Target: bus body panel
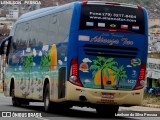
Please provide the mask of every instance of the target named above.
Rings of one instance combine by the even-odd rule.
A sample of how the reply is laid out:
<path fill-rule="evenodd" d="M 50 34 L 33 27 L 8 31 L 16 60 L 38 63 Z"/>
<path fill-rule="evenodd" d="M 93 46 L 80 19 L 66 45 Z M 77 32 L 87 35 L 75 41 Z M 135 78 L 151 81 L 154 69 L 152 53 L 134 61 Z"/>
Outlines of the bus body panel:
<path fill-rule="evenodd" d="M 9 59 L 9 65 L 6 70 L 5 76 L 4 89 L 4 93 L 6 96 L 10 96 L 11 82 L 12 77 L 15 85 L 15 96 L 17 97 L 29 99 L 39 100 L 43 100 L 43 97 L 44 83 L 47 78 L 49 80 L 51 97 L 53 100 L 57 99 L 64 98 L 65 90 L 64 86 L 65 84 L 66 77 L 67 59 L 68 45 L 67 40 L 68 42 L 68 37 L 64 39 L 64 42 L 56 44 L 53 43 L 49 45 L 45 45 L 36 47 L 31 47 L 23 49 L 20 49 L 10 54 Z M 54 7 L 46 8 L 28 13 L 23 15 L 17 20 L 13 30 L 12 31 L 11 35 L 14 36 L 17 32 L 17 27 L 19 24 L 34 20 L 38 18 L 44 17 L 55 13 L 60 13 L 64 11 L 71 10 L 73 9 L 73 3 L 69 4 L 62 7 L 58 7 L 56 10 Z M 57 75 L 59 74 L 64 74 L 62 75 Z M 70 15 L 71 15 L 72 18 L 72 12 Z"/>
<path fill-rule="evenodd" d="M 67 91 L 66 95 L 68 100 L 75 101 L 81 101 L 80 96 L 85 96 L 87 100 L 84 102 L 90 102 L 96 104 L 96 103 L 105 104 L 111 104 L 124 105 L 128 104 L 129 105 L 140 105 L 142 101 L 143 97 L 143 88 L 145 84 L 145 79 L 143 78 L 140 82 L 139 77 L 141 76 L 142 66 L 146 69 L 147 58 L 148 34 L 148 29 L 147 31 L 148 25 L 147 14 L 146 10 L 142 8 L 141 14 L 144 18 L 140 20 L 139 26 L 142 31 L 138 32 L 134 31 L 134 27 L 130 25 L 130 32 L 124 31 L 115 31 L 114 33 L 114 28 L 109 28 L 112 30 L 106 29 L 99 29 L 89 26 L 94 26 L 94 20 L 83 20 L 89 17 L 85 14 L 83 18 L 78 19 L 73 25 L 78 24 L 79 22 L 80 30 L 78 29 L 73 32 L 71 32 L 69 44 L 69 51 L 72 51 L 70 55 L 68 55 L 68 71 L 67 76 L 71 75 L 72 69 L 71 61 L 76 58 L 78 59 L 78 77 L 82 85 L 82 86 L 75 85 L 75 83 L 67 82 Z M 94 63 L 99 62 L 98 60 L 102 59 L 107 60 L 113 63 L 114 65 L 107 69 L 108 71 L 105 70 L 101 73 L 100 71 L 103 69 L 98 66 L 94 66 Z M 121 71 L 122 74 L 117 75 L 113 70 L 117 71 Z M 88 23 L 88 29 L 83 29 L 85 24 L 87 26 Z M 126 24 L 124 21 L 121 25 L 119 23 L 118 27 Z M 72 14 L 79 18 L 80 14 Z M 88 9 L 92 12 L 96 9 Z M 107 98 L 112 96 L 114 95 L 114 99 L 112 98 Z M 93 96 L 97 94 L 97 99 Z M 83 8 L 81 5 L 81 12 Z M 97 12 L 96 15 L 101 14 Z M 140 26 L 142 22 L 142 29 Z M 136 87 L 140 89 L 135 90 Z M 105 24 L 99 24 L 103 26 Z M 107 81 L 110 81 L 107 85 Z M 69 94 L 71 93 L 77 93 L 75 94 Z M 118 93 L 120 96 L 122 97 L 118 97 Z M 74 20 L 76 20 L 73 16 Z M 137 87 L 138 83 L 139 87 Z M 103 75 L 101 78 L 102 73 Z M 70 77 L 67 78 L 70 79 Z"/>
<path fill-rule="evenodd" d="M 137 90 L 131 91 L 112 90 L 108 90 L 96 89 L 85 88 L 79 87 L 74 85 L 69 82 L 66 83 L 67 88 L 66 93 L 66 100 L 71 101 L 77 101 L 82 102 L 91 103 L 95 105 L 102 104 L 113 105 L 117 105 L 124 106 L 126 105 L 131 106 L 136 105 L 140 105 L 142 104 L 144 89 Z M 82 96 L 86 98 L 86 100 L 80 99 L 81 95 Z"/>
<path fill-rule="evenodd" d="M 130 34 L 113 33 L 89 31 L 81 31 L 83 32 L 79 32 L 79 38 L 78 36 L 79 41 L 78 48 L 78 57 L 79 73 L 79 77 L 84 87 L 101 89 L 101 88 L 103 84 L 104 89 L 108 89 L 129 90 L 133 90 L 138 80 L 138 77 L 140 73 L 140 68 L 143 61 L 142 60 L 144 53 L 144 42 L 145 40 L 143 36 L 141 35 L 134 37 L 134 35 Z M 103 80 L 101 82 L 101 76 Z M 98 62 L 99 64 L 96 63 Z"/>
<path fill-rule="evenodd" d="M 4 95 L 6 96 L 10 96 L 10 90 L 11 80 L 9 79 L 10 80 L 5 80 L 4 83 Z"/>
<path fill-rule="evenodd" d="M 62 88 L 63 90 L 63 94 L 65 93 L 64 88 L 65 79 L 64 77 L 63 81 L 59 81 L 58 74 L 62 74 L 61 71 L 67 68 L 67 43 L 63 43 L 61 44 L 53 45 L 51 46 L 47 45 L 40 47 L 29 48 L 20 50 L 19 49 L 17 53 L 12 56 L 14 57 L 10 59 L 9 65 L 11 66 L 6 69 L 5 78 L 5 83 L 6 85 L 4 91 L 9 91 L 8 89 L 10 88 L 10 84 L 7 84 L 11 79 L 14 75 L 15 91 L 15 96 L 23 98 L 32 99 L 42 100 L 44 83 L 45 79 L 49 79 L 51 86 L 51 96 L 56 97 L 52 93 L 58 90 L 53 90 L 57 88 L 60 92 Z M 67 77 L 66 76 L 65 72 L 64 75 L 60 75 L 65 77 Z M 6 94 L 7 96 L 10 94 Z M 57 52 L 56 54 L 54 53 Z"/>

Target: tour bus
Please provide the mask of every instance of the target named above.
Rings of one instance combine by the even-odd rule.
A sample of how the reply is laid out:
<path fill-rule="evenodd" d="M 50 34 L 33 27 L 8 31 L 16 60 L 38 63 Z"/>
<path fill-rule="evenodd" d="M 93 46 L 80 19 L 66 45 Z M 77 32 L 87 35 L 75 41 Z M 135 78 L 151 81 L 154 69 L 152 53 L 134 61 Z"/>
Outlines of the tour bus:
<path fill-rule="evenodd" d="M 89 1 L 85 2 L 75 2 L 60 6 L 44 8 L 27 13 L 21 16 L 17 21 L 12 29 L 7 44 L 3 43 L 2 51 L 7 46 L 6 56 L 7 57 L 4 78 L 4 92 L 5 96 L 11 96 L 13 105 L 18 106 L 24 104 L 29 106 L 29 102 L 34 102 L 39 101 L 44 102 L 44 106 L 46 113 L 61 107 L 65 108 L 75 106 L 95 108 L 99 115 L 114 115 L 118 112 L 119 106 L 127 106 L 140 105 L 143 98 L 147 57 L 148 41 L 148 19 L 146 10 L 143 7 L 129 4 L 122 3 L 95 1 Z"/>

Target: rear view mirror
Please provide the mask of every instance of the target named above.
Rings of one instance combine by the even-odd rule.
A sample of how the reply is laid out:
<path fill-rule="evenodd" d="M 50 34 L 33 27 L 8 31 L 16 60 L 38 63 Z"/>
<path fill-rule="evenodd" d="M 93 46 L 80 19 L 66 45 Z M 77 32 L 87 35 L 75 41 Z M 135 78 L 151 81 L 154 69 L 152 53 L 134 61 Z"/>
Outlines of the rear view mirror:
<path fill-rule="evenodd" d="M 8 61 L 8 56 L 10 48 L 11 42 L 11 38 L 13 37 L 9 36 L 7 37 L 0 42 L 0 55 L 2 56 L 1 60 L 3 61 L 3 67 L 5 67 Z"/>
<path fill-rule="evenodd" d="M 9 36 L 7 37 L 2 40 L 1 39 L 0 46 L 0 55 L 6 54 L 8 50 L 9 47 L 7 46 L 11 44 L 8 44 L 11 42 L 11 38 L 13 37 Z"/>
<path fill-rule="evenodd" d="M 3 53 L 6 54 L 7 54 L 8 41 L 5 41 L 3 49 Z"/>

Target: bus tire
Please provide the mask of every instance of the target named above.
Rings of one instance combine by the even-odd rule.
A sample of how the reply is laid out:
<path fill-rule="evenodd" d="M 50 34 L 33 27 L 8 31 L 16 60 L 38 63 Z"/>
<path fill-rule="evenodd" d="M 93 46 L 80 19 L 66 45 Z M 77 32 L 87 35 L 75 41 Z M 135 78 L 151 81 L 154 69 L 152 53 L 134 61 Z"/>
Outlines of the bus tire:
<path fill-rule="evenodd" d="M 49 88 L 49 84 L 47 84 L 45 88 L 44 95 L 44 108 L 45 112 L 51 112 L 53 105 L 53 104 L 50 100 L 50 95 Z"/>
<path fill-rule="evenodd" d="M 25 105 L 29 105 L 27 106 L 31 105 L 29 103 L 31 102 L 27 101 L 23 104 Z"/>
<path fill-rule="evenodd" d="M 100 105 L 102 106 L 97 106 L 96 109 L 96 111 L 99 117 L 115 117 L 115 116 L 118 112 L 119 106 L 111 105 L 102 105 L 104 106 Z"/>
<path fill-rule="evenodd" d="M 29 101 L 25 99 L 21 99 L 23 102 L 20 103 L 24 105 L 29 105 L 30 102 Z"/>
<path fill-rule="evenodd" d="M 12 98 L 12 105 L 15 106 L 21 106 L 21 104 L 18 98 L 16 98 L 14 93 L 14 89 L 12 88 L 11 94 Z"/>

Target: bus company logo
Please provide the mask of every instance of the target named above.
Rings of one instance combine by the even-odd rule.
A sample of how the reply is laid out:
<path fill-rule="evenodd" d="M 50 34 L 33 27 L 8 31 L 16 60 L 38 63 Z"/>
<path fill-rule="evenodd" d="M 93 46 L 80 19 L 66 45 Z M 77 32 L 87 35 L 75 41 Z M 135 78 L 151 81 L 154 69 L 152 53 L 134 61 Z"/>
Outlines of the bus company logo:
<path fill-rule="evenodd" d="M 119 40 L 117 39 L 106 39 L 101 36 L 96 36 L 93 38 L 91 38 L 90 42 L 101 43 L 105 43 L 111 45 L 117 44 L 115 45 L 119 44 Z"/>
<path fill-rule="evenodd" d="M 123 45 L 133 45 L 134 43 L 134 41 L 127 39 L 129 38 L 123 37 L 121 39 L 123 43 Z"/>
<path fill-rule="evenodd" d="M 131 61 L 131 65 L 136 66 L 140 66 L 141 65 L 141 61 L 140 58 L 135 58 L 137 59 L 132 59 Z"/>
<path fill-rule="evenodd" d="M 115 24 L 110 24 L 109 26 L 112 28 L 116 28 L 118 26 Z"/>

